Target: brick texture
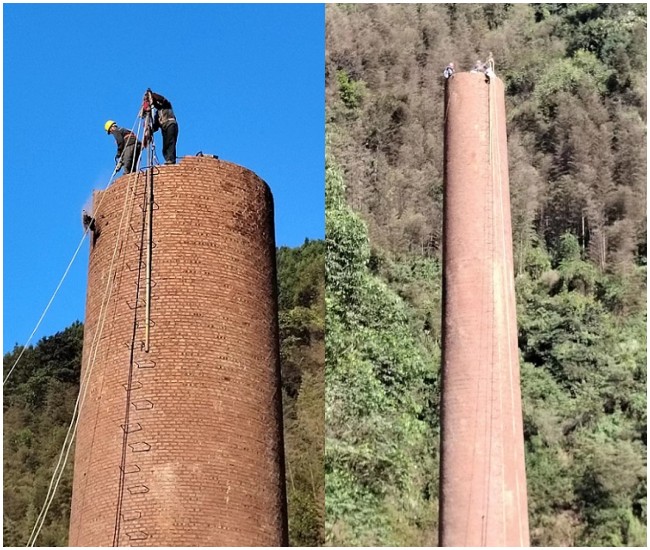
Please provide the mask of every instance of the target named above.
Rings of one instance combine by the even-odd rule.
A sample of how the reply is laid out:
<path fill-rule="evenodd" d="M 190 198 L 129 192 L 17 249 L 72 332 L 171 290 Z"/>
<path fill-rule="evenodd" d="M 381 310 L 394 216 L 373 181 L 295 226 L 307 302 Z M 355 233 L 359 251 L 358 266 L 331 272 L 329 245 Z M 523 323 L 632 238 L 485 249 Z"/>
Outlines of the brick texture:
<path fill-rule="evenodd" d="M 488 85 L 484 74 L 458 73 L 448 81 L 446 100 L 443 261 L 443 320 L 441 485 L 440 498 L 440 546 L 525 546 L 529 544 L 526 485 L 514 289 L 504 89 L 501 81 L 494 77 Z"/>
<path fill-rule="evenodd" d="M 76 440 L 70 542 L 74 546 L 281 546 L 287 544 L 287 528 L 279 364 L 273 202 L 269 187 L 250 170 L 209 157 L 184 157 L 178 165 L 157 167 L 154 179 L 153 249 L 150 348 L 145 352 L 145 296 L 147 235 L 145 222 L 145 174 L 130 174 L 117 179 L 106 191 L 94 193 L 98 234 L 91 244 L 87 297 L 82 377 L 88 379 Z"/>

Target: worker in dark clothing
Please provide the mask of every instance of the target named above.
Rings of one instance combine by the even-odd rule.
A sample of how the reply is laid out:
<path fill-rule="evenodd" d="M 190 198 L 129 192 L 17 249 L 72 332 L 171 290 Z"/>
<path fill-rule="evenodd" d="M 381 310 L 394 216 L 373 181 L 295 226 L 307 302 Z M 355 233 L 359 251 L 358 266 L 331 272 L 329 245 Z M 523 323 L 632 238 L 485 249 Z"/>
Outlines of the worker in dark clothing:
<path fill-rule="evenodd" d="M 82 210 L 82 223 L 84 227 L 84 231 L 85 230 L 89 229 L 91 231 L 95 231 L 96 228 L 95 223 L 95 218 L 89 214 L 86 210 Z"/>
<path fill-rule="evenodd" d="M 106 122 L 104 127 L 108 134 L 112 134 L 116 141 L 117 145 L 117 151 L 115 157 L 116 164 L 115 173 L 124 167 L 124 174 L 128 174 L 137 170 L 142 147 L 140 142 L 135 135 L 131 131 L 124 128 L 118 127 L 115 121 L 110 120 Z"/>
<path fill-rule="evenodd" d="M 172 108 L 172 104 L 162 95 L 155 93 L 148 89 L 145 96 L 150 95 L 151 103 L 156 110 L 154 115 L 153 128 L 154 132 L 160 128 L 162 132 L 163 142 L 163 155 L 165 159 L 165 164 L 176 164 L 176 146 L 178 134 L 178 124 Z"/>

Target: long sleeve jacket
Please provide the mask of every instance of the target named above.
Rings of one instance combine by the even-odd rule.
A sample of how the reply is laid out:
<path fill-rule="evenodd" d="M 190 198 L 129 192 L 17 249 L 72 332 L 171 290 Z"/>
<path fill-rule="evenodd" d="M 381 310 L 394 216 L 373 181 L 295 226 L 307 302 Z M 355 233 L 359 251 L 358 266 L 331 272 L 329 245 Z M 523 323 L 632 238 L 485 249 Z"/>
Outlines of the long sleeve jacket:
<path fill-rule="evenodd" d="M 130 130 L 123 128 L 119 127 L 111 131 L 111 133 L 114 137 L 116 141 L 117 145 L 117 150 L 115 158 L 117 162 L 120 158 L 124 149 L 128 145 L 134 145 L 136 142 L 139 143 L 135 135 Z"/>
<path fill-rule="evenodd" d="M 153 106 L 157 109 L 155 118 L 154 119 L 154 131 L 159 128 L 167 126 L 169 123 L 173 122 L 177 123 L 172 107 L 172 105 L 166 98 L 159 94 L 151 92 L 151 96 L 153 101 Z"/>

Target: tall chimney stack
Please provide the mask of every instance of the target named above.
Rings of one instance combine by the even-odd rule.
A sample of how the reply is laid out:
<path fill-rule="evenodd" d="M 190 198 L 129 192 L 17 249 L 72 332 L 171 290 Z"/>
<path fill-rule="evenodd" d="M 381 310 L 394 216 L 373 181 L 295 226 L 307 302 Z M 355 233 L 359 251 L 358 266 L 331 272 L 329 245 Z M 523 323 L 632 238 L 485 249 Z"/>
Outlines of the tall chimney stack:
<path fill-rule="evenodd" d="M 445 163 L 443 253 L 443 355 L 440 520 L 440 546 L 529 546 L 528 517 L 514 283 L 504 88 L 501 80 L 481 73 L 457 73 L 447 81 L 445 104 Z"/>

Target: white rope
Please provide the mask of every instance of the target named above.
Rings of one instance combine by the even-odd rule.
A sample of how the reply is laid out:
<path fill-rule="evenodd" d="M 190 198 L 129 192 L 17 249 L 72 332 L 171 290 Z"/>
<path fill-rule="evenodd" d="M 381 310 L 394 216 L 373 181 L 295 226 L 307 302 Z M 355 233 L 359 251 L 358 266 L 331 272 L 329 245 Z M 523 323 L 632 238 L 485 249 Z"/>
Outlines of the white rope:
<path fill-rule="evenodd" d="M 30 535 L 27 546 L 33 546 L 44 524 L 47 513 L 55 495 L 66 465 L 79 422 L 79 413 L 84 403 L 90 377 L 96 358 L 106 317 L 106 307 L 110 300 L 112 289 L 111 281 L 113 268 L 121 240 L 125 217 L 128 210 L 128 198 L 135 196 L 134 192 L 129 193 L 130 186 L 126 194 L 115 247 L 109 268 L 108 278 L 103 300 L 98 319 L 99 329 L 94 335 L 89 354 L 90 359 L 88 367 L 80 383 L 80 388 L 75 405 L 71 422 L 52 477 L 49 486 L 45 501 Z M 103 198 L 103 194 L 96 209 L 98 211 Z M 141 131 L 139 123 L 136 138 Z M 133 189 L 137 183 L 137 176 Z"/>
<path fill-rule="evenodd" d="M 89 228 L 86 228 L 78 245 L 54 292 L 41 315 L 37 323 L 27 341 L 24 345 L 19 355 L 3 380 L 3 387 L 21 359 L 29 344 L 36 333 L 55 298 L 69 272 L 78 254 L 89 231 Z M 125 152 L 123 151 L 104 190 L 110 186 L 118 170 L 117 168 Z M 103 199 L 103 194 L 95 210 L 97 212 Z M 139 117 L 136 118 L 131 130 L 135 127 Z M 138 126 L 138 134 L 139 130 L 140 122 Z M 93 220 L 97 217 L 93 215 Z"/>
<path fill-rule="evenodd" d="M 513 344 L 512 337 L 513 329 L 511 326 L 511 300 L 516 298 L 509 292 L 515 288 L 511 284 L 511 276 L 514 276 L 514 271 L 511 273 L 509 269 L 510 264 L 507 260 L 506 234 L 505 225 L 502 238 L 503 247 L 502 251 L 504 262 L 504 266 L 502 272 L 505 272 L 504 277 L 504 286 L 507 290 L 505 298 L 506 322 L 508 357 L 508 369 L 510 393 L 510 401 L 511 411 L 515 410 L 515 405 L 516 399 L 514 394 L 515 388 L 514 383 L 513 362 L 518 361 L 518 357 L 514 360 L 512 352 Z M 498 180 L 501 210 L 501 216 L 503 220 L 505 216 L 503 204 L 503 183 L 502 178 L 500 148 L 499 123 L 496 113 L 495 115 L 496 151 L 496 156 L 498 167 Z M 527 543 L 523 528 L 521 514 L 517 512 L 517 519 L 519 538 L 519 543 L 522 547 Z M 520 506 L 521 500 L 521 488 L 519 482 L 519 475 L 515 475 L 515 490 L 517 506 Z M 515 464 L 517 464 L 520 447 L 514 444 L 512 448 Z M 516 417 L 512 413 L 511 420 L 512 433 L 517 435 L 516 422 Z"/>
<path fill-rule="evenodd" d="M 134 196 L 134 193 L 126 192 L 125 203 L 122 214 L 115 247 L 109 268 L 107 283 L 99 315 L 99 330 L 95 333 L 91 346 L 89 365 L 80 384 L 80 390 L 76 402 L 72 420 L 67 432 L 62 449 L 49 486 L 47 496 L 38 518 L 30 536 L 27 546 L 33 546 L 44 524 L 46 515 L 53 500 L 66 464 L 79 422 L 79 414 L 84 402 L 91 373 L 95 363 L 107 312 L 107 306 L 110 300 L 112 289 L 111 281 L 113 268 L 121 240 L 122 233 L 129 195 Z"/>
<path fill-rule="evenodd" d="M 20 360 L 40 325 L 59 290 L 71 267 L 76 258 L 87 235 L 88 229 L 86 229 L 79 244 L 72 257 L 65 271 L 54 292 L 27 341 L 23 347 L 18 357 L 9 371 L 3 381 L 3 386 L 7 381 Z"/>

